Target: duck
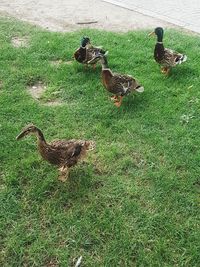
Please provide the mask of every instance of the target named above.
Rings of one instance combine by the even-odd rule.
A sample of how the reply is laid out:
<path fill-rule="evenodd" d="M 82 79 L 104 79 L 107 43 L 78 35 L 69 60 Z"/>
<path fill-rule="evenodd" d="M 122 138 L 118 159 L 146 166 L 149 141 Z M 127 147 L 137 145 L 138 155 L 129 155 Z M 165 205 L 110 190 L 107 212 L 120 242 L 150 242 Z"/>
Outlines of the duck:
<path fill-rule="evenodd" d="M 121 107 L 123 97 L 128 95 L 132 92 L 137 92 L 141 93 L 144 91 L 144 87 L 139 84 L 139 83 L 133 76 L 125 74 L 113 73 L 111 69 L 109 68 L 108 63 L 106 56 L 105 56 L 101 54 L 97 55 L 98 58 L 99 56 L 102 67 L 101 75 L 102 77 L 102 82 L 103 86 L 107 89 L 107 91 L 113 94 L 111 98 L 112 102 L 113 100 L 116 107 Z"/>
<path fill-rule="evenodd" d="M 92 65 L 94 70 L 96 68 L 96 64 L 99 60 L 99 58 L 94 57 L 98 54 L 107 55 L 108 53 L 109 52 L 104 50 L 100 47 L 96 47 L 91 44 L 90 39 L 91 38 L 87 37 L 84 36 L 81 40 L 81 44 L 79 48 L 75 51 L 74 56 L 73 56 L 77 62 L 84 64 L 86 65 L 84 66 Z M 93 59 L 95 60 L 92 60 Z"/>
<path fill-rule="evenodd" d="M 154 58 L 157 63 L 161 65 L 161 72 L 166 75 L 168 75 L 170 71 L 171 67 L 174 67 L 180 64 L 181 64 L 187 60 L 187 56 L 184 54 L 179 53 L 173 50 L 164 47 L 163 42 L 164 31 L 162 27 L 156 27 L 153 32 L 149 33 L 149 36 L 153 36 L 153 35 L 157 36 L 157 40 L 154 51 Z"/>
<path fill-rule="evenodd" d="M 37 140 L 38 149 L 39 153 L 43 159 L 47 161 L 51 164 L 57 166 L 59 170 L 59 174 L 58 179 L 63 182 L 65 182 L 69 175 L 69 169 L 77 164 L 80 160 L 84 158 L 89 150 L 93 150 L 95 146 L 95 141 L 78 140 L 74 139 L 68 140 L 55 140 L 49 143 L 46 142 L 44 135 L 39 128 L 32 124 L 28 124 L 20 133 L 15 139 L 19 140 L 31 134 L 36 136 Z"/>

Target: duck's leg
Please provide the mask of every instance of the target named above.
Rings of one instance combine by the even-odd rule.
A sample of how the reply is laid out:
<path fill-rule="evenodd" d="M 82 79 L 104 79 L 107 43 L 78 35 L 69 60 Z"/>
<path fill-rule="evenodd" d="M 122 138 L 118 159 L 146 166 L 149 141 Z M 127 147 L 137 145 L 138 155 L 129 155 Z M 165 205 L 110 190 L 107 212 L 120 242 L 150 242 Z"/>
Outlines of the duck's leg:
<path fill-rule="evenodd" d="M 170 68 L 166 68 L 166 72 L 163 74 L 168 75 L 170 71 Z"/>
<path fill-rule="evenodd" d="M 60 175 L 59 173 L 58 180 L 59 180 L 63 182 L 65 182 L 68 178 L 69 174 L 69 170 L 67 166 L 63 166 L 60 168 L 59 169 Z"/>
<path fill-rule="evenodd" d="M 165 67 L 161 66 L 161 73 L 164 73 L 165 71 Z"/>
<path fill-rule="evenodd" d="M 169 74 L 170 68 L 168 67 L 161 67 L 161 72 L 166 75 L 168 75 Z"/>
<path fill-rule="evenodd" d="M 120 107 L 122 102 L 123 96 L 119 96 L 119 100 L 114 103 L 116 105 L 114 106 Z"/>
<path fill-rule="evenodd" d="M 113 95 L 112 97 L 111 95 L 111 100 L 114 101 L 119 101 L 119 97 L 117 95 Z"/>

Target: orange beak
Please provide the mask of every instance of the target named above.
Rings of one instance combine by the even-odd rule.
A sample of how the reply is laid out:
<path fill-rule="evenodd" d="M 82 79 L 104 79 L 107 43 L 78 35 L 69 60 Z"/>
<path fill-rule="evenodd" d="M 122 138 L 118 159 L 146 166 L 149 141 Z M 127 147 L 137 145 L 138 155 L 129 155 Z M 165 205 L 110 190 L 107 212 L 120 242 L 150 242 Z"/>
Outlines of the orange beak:
<path fill-rule="evenodd" d="M 148 34 L 149 37 L 155 35 L 155 32 L 154 31 Z"/>

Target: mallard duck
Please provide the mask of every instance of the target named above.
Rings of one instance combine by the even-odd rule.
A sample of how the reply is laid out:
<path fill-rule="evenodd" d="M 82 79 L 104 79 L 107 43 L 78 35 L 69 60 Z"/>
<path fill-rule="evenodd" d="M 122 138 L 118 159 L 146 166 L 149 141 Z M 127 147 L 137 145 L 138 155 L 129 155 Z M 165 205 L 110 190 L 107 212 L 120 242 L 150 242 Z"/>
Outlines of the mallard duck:
<path fill-rule="evenodd" d="M 99 54 L 105 55 L 109 52 L 103 50 L 102 48 L 91 45 L 90 40 L 88 37 L 83 37 L 81 41 L 81 45 L 80 48 L 77 49 L 74 54 L 74 57 L 79 63 L 86 64 L 86 66 L 90 64 L 95 68 L 96 66 L 97 61 L 98 63 L 99 58 L 95 58 L 96 55 Z"/>
<path fill-rule="evenodd" d="M 176 52 L 170 49 L 164 47 L 163 42 L 163 38 L 164 32 L 163 28 L 159 27 L 156 27 L 154 31 L 149 34 L 149 36 L 154 35 L 158 36 L 157 37 L 157 42 L 155 46 L 154 53 L 154 57 L 157 63 L 159 63 L 161 66 L 161 72 L 167 75 L 169 72 L 171 67 L 175 67 L 175 66 L 184 62 L 187 60 L 187 56 L 183 54 Z"/>
<path fill-rule="evenodd" d="M 110 99 L 114 101 L 114 104 L 118 107 L 120 107 L 122 102 L 123 97 L 129 94 L 130 93 L 135 91 L 140 93 L 144 91 L 144 87 L 143 87 L 137 82 L 135 78 L 130 75 L 114 73 L 111 70 L 108 66 L 108 62 L 106 57 L 100 54 L 96 57 L 99 57 L 102 65 L 102 82 L 104 86 L 109 92 L 113 94 L 112 98 Z"/>
<path fill-rule="evenodd" d="M 92 141 L 77 140 L 73 139 L 69 140 L 57 140 L 47 143 L 41 130 L 35 126 L 31 124 L 26 126 L 22 131 L 16 138 L 18 140 L 28 135 L 32 134 L 36 135 L 38 144 L 38 148 L 39 152 L 43 159 L 54 165 L 58 165 L 60 171 L 59 180 L 63 181 L 67 180 L 69 172 L 69 168 L 77 164 L 86 154 L 87 150 L 93 150 L 96 144 Z"/>

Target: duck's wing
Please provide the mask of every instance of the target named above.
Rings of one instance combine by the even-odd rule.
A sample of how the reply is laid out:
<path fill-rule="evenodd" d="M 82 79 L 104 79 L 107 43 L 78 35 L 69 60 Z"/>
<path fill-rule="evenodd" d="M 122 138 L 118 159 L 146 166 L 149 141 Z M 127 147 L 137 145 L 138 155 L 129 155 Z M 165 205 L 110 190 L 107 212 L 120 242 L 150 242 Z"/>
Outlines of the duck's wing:
<path fill-rule="evenodd" d="M 134 84 L 136 81 L 133 77 L 129 75 L 119 74 L 118 73 L 114 73 L 111 81 L 112 83 L 113 88 L 116 90 L 116 93 L 120 93 L 122 96 L 127 94 L 130 93 L 131 89 L 132 89 Z"/>
<path fill-rule="evenodd" d="M 180 64 L 187 60 L 187 56 L 185 55 L 168 48 L 165 48 L 164 53 L 164 60 L 167 65 L 174 66 L 178 64 Z"/>

